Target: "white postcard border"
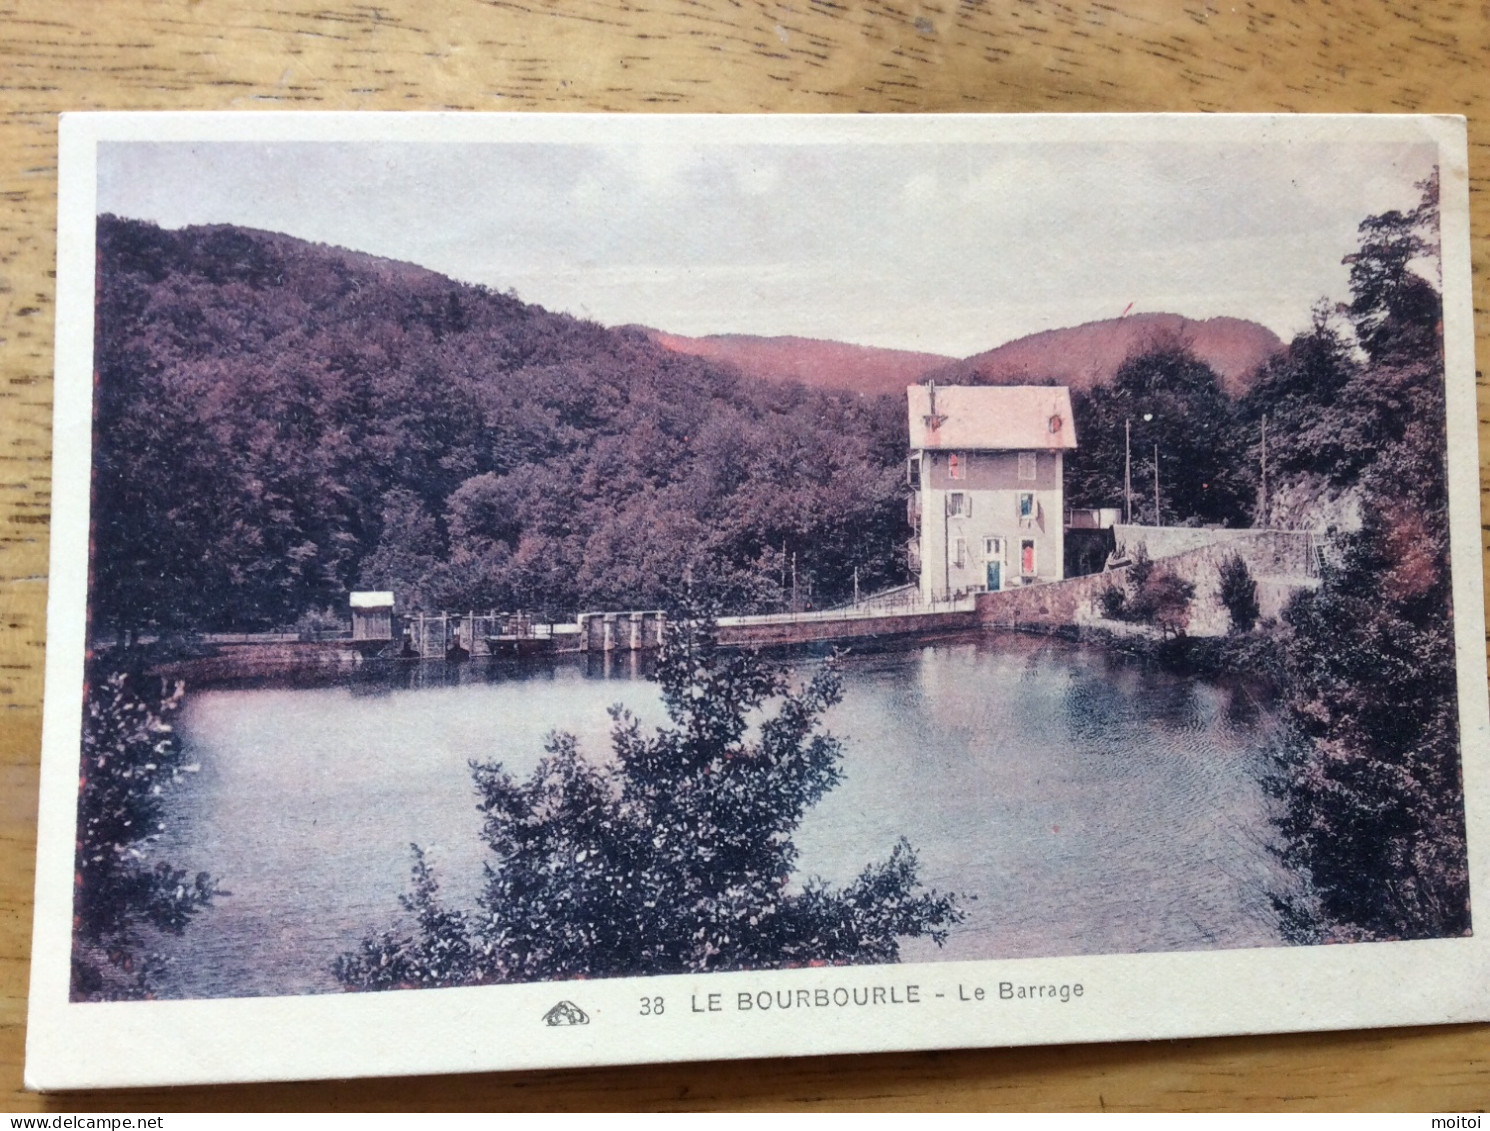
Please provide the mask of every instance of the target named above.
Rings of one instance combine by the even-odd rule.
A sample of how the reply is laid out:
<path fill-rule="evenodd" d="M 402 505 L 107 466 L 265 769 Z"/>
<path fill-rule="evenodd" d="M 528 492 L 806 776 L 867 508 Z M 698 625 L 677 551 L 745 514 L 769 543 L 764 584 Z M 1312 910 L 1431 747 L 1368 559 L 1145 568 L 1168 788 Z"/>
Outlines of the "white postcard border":
<path fill-rule="evenodd" d="M 1224 116 L 615 117 L 600 115 L 109 114 L 66 115 L 61 130 L 56 394 L 51 578 L 36 902 L 26 1082 L 43 1089 L 424 1073 L 882 1050 L 1134 1039 L 1470 1021 L 1490 1017 L 1490 936 L 1392 943 L 839 968 L 510 985 L 465 989 L 247 999 L 80 1004 L 68 1002 L 78 745 L 82 709 L 90 476 L 96 149 L 101 142 L 128 140 L 383 140 L 491 142 L 851 142 L 896 144 L 992 139 L 1043 142 L 1146 139 L 1304 143 L 1314 140 L 1434 141 L 1440 150 L 1452 550 L 1461 731 L 1473 899 L 1490 907 L 1490 710 L 1487 706 L 1465 125 L 1459 118 Z M 588 1026 L 546 1026 L 541 1017 L 560 999 L 574 1000 L 591 1016 Z M 1001 987 L 1079 985 L 1080 997 L 1001 997 Z M 667 1004 L 662 1016 L 641 1017 L 637 1002 L 660 995 Z"/>

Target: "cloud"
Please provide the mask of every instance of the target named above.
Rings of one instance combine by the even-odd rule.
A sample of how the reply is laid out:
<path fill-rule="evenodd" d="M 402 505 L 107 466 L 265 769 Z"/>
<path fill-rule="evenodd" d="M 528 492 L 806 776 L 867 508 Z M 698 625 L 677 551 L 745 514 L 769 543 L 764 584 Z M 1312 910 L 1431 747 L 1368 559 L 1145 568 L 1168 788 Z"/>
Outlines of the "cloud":
<path fill-rule="evenodd" d="M 1260 320 L 1283 335 L 1304 324 L 1317 297 L 1346 298 L 1341 257 L 1355 247 L 1357 225 L 1369 212 L 1412 207 L 1433 147 L 1333 143 L 1287 146 L 928 143 L 890 146 L 746 144 L 399 144 L 113 143 L 100 148 L 99 208 L 166 224 L 240 223 L 401 259 L 609 322 L 644 322 L 680 332 L 804 333 L 853 341 L 968 354 L 1024 332 L 1113 315 L 1128 302 L 1200 317 L 1223 313 Z"/>

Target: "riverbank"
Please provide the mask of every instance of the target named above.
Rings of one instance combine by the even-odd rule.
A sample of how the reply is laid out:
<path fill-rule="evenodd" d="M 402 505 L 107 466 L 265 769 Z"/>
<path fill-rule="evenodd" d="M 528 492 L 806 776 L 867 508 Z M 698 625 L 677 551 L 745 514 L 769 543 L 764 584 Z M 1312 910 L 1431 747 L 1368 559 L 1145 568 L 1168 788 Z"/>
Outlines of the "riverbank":
<path fill-rule="evenodd" d="M 861 632 L 846 636 L 826 632 L 801 639 L 770 626 L 760 631 L 721 631 L 721 643 L 781 655 L 839 647 L 858 653 L 905 649 L 927 644 L 1008 633 L 1050 637 L 1093 647 L 1155 665 L 1171 673 L 1208 679 L 1242 674 L 1276 690 L 1284 680 L 1282 649 L 1274 622 L 1265 622 L 1249 633 L 1220 636 L 1162 635 L 1150 627 L 1119 622 L 1073 625 L 1041 623 L 981 624 L 966 614 L 942 613 L 913 618 L 897 618 L 897 623 L 866 623 Z M 114 654 L 122 666 L 196 687 L 236 686 L 246 681 L 281 678 L 305 684 L 338 682 L 352 675 L 378 680 L 386 670 L 407 670 L 408 683 L 454 683 L 447 668 L 529 665 L 538 657 L 483 657 L 461 663 L 369 655 L 351 641 L 311 641 L 236 642 L 160 641 L 124 650 L 99 650 L 99 660 Z M 588 653 L 590 662 L 602 666 L 629 665 L 641 653 Z M 435 678 L 432 667 L 446 673 Z M 551 664 L 554 653 L 542 658 Z"/>
<path fill-rule="evenodd" d="M 982 628 L 984 632 L 1010 632 L 1054 638 L 1093 647 L 1156 666 L 1173 674 L 1207 680 L 1239 676 L 1256 682 L 1271 694 L 1280 690 L 1286 682 L 1285 656 L 1277 622 L 1267 621 L 1246 633 L 1233 633 L 1221 636 L 1164 635 L 1151 627 L 1113 622 L 1107 625 L 1058 625 L 1022 624 Z"/>

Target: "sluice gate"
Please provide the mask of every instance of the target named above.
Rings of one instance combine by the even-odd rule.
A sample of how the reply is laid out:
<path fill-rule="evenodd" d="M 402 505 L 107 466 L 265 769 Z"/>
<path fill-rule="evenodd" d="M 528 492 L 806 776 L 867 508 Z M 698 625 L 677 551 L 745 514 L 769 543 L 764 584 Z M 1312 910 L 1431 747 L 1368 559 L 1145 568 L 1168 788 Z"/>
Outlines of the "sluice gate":
<path fill-rule="evenodd" d="M 612 613 L 581 613 L 578 618 L 578 650 L 582 652 L 647 651 L 658 649 L 662 644 L 666 619 L 660 610 Z"/>
<path fill-rule="evenodd" d="M 435 660 L 480 658 L 490 656 L 526 654 L 547 649 L 553 640 L 550 626 L 536 624 L 531 617 L 522 613 L 484 612 L 471 611 L 466 613 L 410 614 L 403 617 L 403 639 L 393 641 L 397 654 L 412 658 Z"/>

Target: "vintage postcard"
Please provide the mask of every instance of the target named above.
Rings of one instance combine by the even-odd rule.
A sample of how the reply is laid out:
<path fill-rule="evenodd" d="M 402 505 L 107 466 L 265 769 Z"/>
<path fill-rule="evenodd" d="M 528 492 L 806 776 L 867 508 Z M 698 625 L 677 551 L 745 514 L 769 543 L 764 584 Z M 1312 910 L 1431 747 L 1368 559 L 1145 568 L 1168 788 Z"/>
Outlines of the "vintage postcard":
<path fill-rule="evenodd" d="M 650 117 L 278 114 L 72 114 L 62 121 L 52 585 L 27 1082 L 39 1088 L 329 1077 L 1435 1023 L 1490 1018 L 1487 704 L 1464 121 L 1429 117 Z"/>

